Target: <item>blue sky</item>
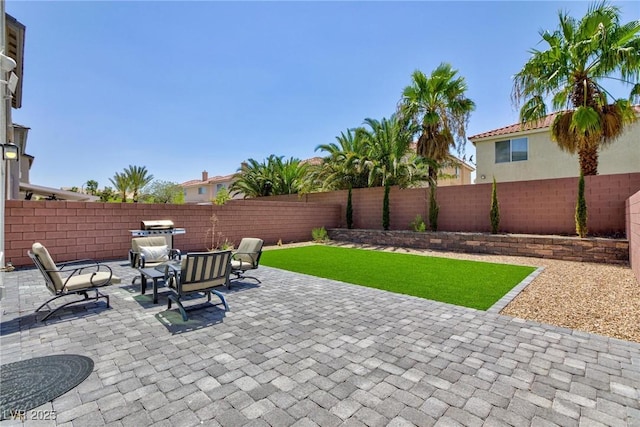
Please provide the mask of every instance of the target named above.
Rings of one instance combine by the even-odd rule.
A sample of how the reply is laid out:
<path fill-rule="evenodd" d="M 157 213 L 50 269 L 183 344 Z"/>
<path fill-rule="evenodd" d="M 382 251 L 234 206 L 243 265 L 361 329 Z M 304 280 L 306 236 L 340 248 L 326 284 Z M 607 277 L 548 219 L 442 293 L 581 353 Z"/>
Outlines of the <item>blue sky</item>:
<path fill-rule="evenodd" d="M 212 176 L 234 173 L 242 161 L 251 158 L 261 161 L 271 154 L 303 159 L 323 154 L 315 151 L 316 145 L 333 142 L 342 131 L 361 125 L 365 117 L 380 119 L 391 115 L 414 69 L 429 73 L 441 62 L 449 62 L 468 80 L 468 96 L 477 104 L 466 132 L 468 136 L 514 123 L 519 117 L 510 100 L 512 77 L 529 58 L 528 50 L 539 44 L 539 30 L 556 28 L 558 10 L 569 10 L 574 17 L 582 17 L 590 3 L 581 1 L 495 2 L 170 2 L 158 1 L 122 2 L 6 1 L 6 11 L 27 26 L 22 109 L 13 111 L 13 121 L 31 128 L 26 151 L 36 158 L 30 173 L 31 183 L 56 187 L 79 186 L 92 178 L 102 187 L 110 185 L 109 178 L 129 165 L 145 166 L 155 178 L 178 183 L 199 178 L 204 169 Z M 640 7 L 637 2 L 613 2 L 622 8 L 624 22 L 640 19 Z M 466 156 L 474 154 L 472 143 L 467 143 Z"/>

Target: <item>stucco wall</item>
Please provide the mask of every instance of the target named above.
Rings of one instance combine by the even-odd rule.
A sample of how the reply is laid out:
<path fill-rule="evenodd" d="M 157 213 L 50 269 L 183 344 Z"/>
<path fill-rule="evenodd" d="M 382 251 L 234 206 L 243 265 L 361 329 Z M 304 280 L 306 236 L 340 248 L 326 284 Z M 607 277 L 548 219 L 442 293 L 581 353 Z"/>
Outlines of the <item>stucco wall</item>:
<path fill-rule="evenodd" d="M 547 128 L 527 132 L 488 138 L 481 141 L 476 141 L 476 183 L 491 183 L 493 175 L 498 182 L 502 182 L 570 177 L 575 177 L 579 175 L 579 165 L 577 155 L 571 155 L 559 149 L 556 143 L 550 140 L 550 132 Z M 599 164 L 599 174 L 603 175 L 608 174 L 633 173 L 640 172 L 640 121 L 632 125 L 617 141 L 600 151 Z M 505 163 L 495 163 L 495 142 L 524 136 L 528 138 L 529 149 L 528 160 Z"/>
<path fill-rule="evenodd" d="M 219 240 L 227 239 L 237 245 L 242 237 L 256 237 L 264 239 L 267 244 L 274 244 L 280 239 L 285 242 L 310 240 L 312 227 L 338 227 L 340 219 L 340 206 L 336 204 L 305 204 L 282 202 L 231 201 L 223 206 L 214 206 L 67 202 L 61 201 L 21 201 L 9 200 L 6 205 L 5 245 L 6 261 L 18 266 L 32 264 L 26 252 L 36 240 L 44 244 L 57 262 L 82 258 L 105 259 L 126 259 L 131 245 L 131 234 L 129 230 L 139 229 L 141 220 L 169 219 L 173 221 L 176 227 L 185 228 L 187 233 L 174 236 L 174 247 L 186 251 L 201 251 L 207 248 L 206 236 L 212 214 L 217 216 L 216 234 L 220 232 Z"/>
<path fill-rule="evenodd" d="M 640 285 L 640 192 L 637 192 L 627 200 L 626 205 L 627 236 L 629 241 L 629 258 L 632 269 Z"/>

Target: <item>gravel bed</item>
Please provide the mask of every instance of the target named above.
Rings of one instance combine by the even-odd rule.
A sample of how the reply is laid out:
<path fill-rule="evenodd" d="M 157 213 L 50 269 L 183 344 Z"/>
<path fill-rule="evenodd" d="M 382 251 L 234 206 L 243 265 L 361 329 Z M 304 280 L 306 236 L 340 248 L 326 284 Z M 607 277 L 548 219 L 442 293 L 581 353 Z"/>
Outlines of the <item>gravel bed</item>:
<path fill-rule="evenodd" d="M 338 246 L 365 248 L 451 258 L 532 266 L 545 268 L 541 274 L 501 311 L 502 314 L 631 341 L 640 342 L 640 286 L 629 266 L 574 262 L 527 257 L 459 253 L 392 247 L 376 247 L 365 245 L 346 244 L 334 242 Z"/>

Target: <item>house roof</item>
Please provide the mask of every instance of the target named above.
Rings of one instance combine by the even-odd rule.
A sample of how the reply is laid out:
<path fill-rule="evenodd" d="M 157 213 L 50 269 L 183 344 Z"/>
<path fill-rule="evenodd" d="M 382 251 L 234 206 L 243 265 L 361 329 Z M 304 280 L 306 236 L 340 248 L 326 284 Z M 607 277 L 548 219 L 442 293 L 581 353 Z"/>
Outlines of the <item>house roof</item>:
<path fill-rule="evenodd" d="M 87 194 L 69 191 L 56 188 L 49 187 L 31 184 L 30 183 L 20 182 L 19 187 L 20 191 L 29 192 L 37 195 L 46 197 L 55 196 L 57 200 L 83 201 L 88 202 L 100 201 L 99 197 Z"/>
<path fill-rule="evenodd" d="M 316 156 L 308 159 L 303 160 L 299 163 L 303 164 L 307 164 L 313 166 L 321 165 L 323 163 L 324 159 L 325 158 Z"/>
<path fill-rule="evenodd" d="M 560 112 L 552 113 L 537 121 L 525 124 L 518 123 L 471 136 L 468 139 L 472 141 L 475 140 L 489 137 L 505 135 L 519 132 L 547 128 L 551 126 L 555 118 Z M 640 105 L 634 105 L 633 108 L 637 114 L 640 114 Z"/>
<path fill-rule="evenodd" d="M 536 122 L 531 122 L 526 124 L 518 123 L 507 126 L 471 136 L 467 139 L 472 140 L 495 136 L 505 135 L 523 131 L 547 128 L 551 126 L 555 117 L 558 113 L 557 112 L 548 115 Z"/>
<path fill-rule="evenodd" d="M 179 185 L 185 187 L 188 186 L 203 185 L 215 183 L 224 182 L 232 180 L 232 179 L 235 174 L 231 174 L 223 176 L 215 176 L 210 178 L 205 181 L 201 180 L 190 180 L 182 183 Z"/>

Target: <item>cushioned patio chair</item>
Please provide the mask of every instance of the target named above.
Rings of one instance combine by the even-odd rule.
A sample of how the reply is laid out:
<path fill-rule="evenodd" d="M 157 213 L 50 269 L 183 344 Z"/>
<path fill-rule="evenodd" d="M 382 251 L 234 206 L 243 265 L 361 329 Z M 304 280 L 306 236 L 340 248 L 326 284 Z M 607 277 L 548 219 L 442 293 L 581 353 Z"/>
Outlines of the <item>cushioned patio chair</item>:
<path fill-rule="evenodd" d="M 46 287 L 54 296 L 40 306 L 35 312 L 39 311 L 53 301 L 59 298 L 71 295 L 81 295 L 85 298 L 66 303 L 49 312 L 41 321 L 45 320 L 62 308 L 72 304 L 93 300 L 97 301 L 101 298 L 105 299 L 109 308 L 109 296 L 101 293 L 99 288 L 120 282 L 120 278 L 114 276 L 110 267 L 89 259 L 79 260 L 55 264 L 48 251 L 41 243 L 35 242 L 28 254 L 44 277 Z M 95 297 L 89 297 L 88 292 L 95 291 Z"/>
<path fill-rule="evenodd" d="M 132 247 L 129 251 L 129 260 L 132 268 L 146 268 L 155 267 L 170 260 L 181 260 L 181 250 L 171 248 L 170 249 L 164 236 L 148 236 L 146 237 L 138 237 L 132 239 Z M 132 279 L 132 284 L 135 284 L 135 281 L 141 276 L 137 276 Z"/>
<path fill-rule="evenodd" d="M 223 294 L 213 288 L 221 286 L 229 286 L 229 282 L 231 251 L 188 253 L 182 260 L 179 271 L 171 265 L 166 265 L 165 281 L 173 292 L 168 298 L 168 309 L 171 309 L 172 302 L 176 303 L 184 321 L 188 320 L 186 310 L 181 301 L 181 297 L 194 293 L 205 293 L 209 302 L 211 301 L 211 294 L 216 295 L 224 306 L 225 312 L 230 310 Z"/>
<path fill-rule="evenodd" d="M 233 252 L 231 264 L 232 272 L 236 277 L 231 280 L 250 279 L 256 280 L 260 284 L 260 280 L 252 276 L 245 275 L 245 271 L 256 269 L 259 267 L 259 263 L 262 252 L 263 240 L 258 238 L 243 238 L 241 241 L 237 251 Z"/>

